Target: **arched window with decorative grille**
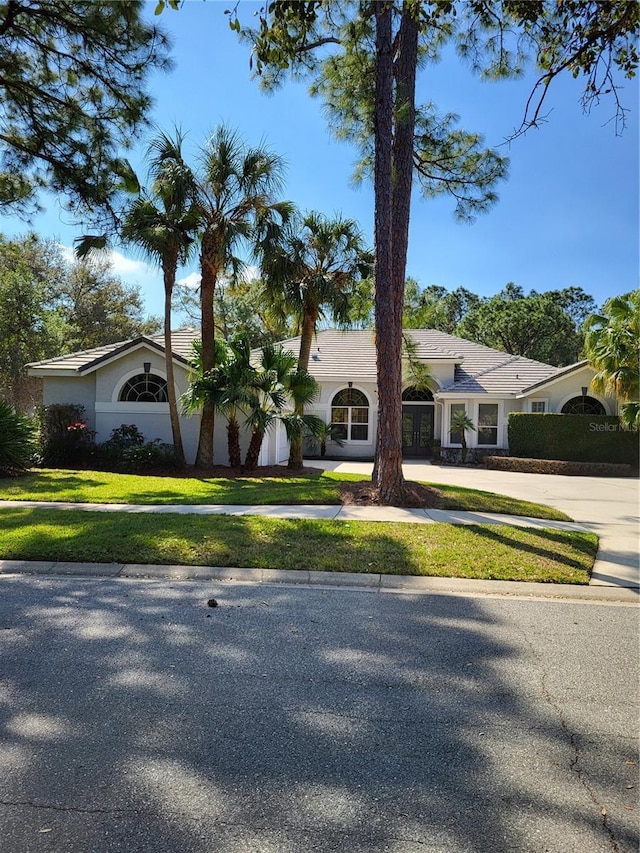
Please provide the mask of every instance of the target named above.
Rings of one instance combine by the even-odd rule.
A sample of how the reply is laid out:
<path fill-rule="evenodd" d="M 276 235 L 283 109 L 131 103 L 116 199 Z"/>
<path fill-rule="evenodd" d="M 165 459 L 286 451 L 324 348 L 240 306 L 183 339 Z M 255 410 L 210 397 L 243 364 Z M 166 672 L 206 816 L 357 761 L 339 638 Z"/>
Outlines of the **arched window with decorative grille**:
<path fill-rule="evenodd" d="M 333 397 L 331 409 L 331 422 L 336 437 L 345 442 L 365 442 L 369 440 L 369 402 L 364 392 L 351 388 L 346 388 L 337 392 Z"/>
<path fill-rule="evenodd" d="M 433 393 L 428 388 L 418 388 L 414 386 L 409 386 L 402 393 L 402 402 L 434 402 Z"/>
<path fill-rule="evenodd" d="M 592 415 L 594 416 L 607 415 L 603 405 L 594 397 L 580 395 L 569 400 L 562 406 L 561 413 L 564 414 Z"/>
<path fill-rule="evenodd" d="M 139 373 L 128 379 L 123 385 L 120 391 L 119 402 L 147 403 L 168 403 L 166 380 L 159 376 L 151 373 Z"/>

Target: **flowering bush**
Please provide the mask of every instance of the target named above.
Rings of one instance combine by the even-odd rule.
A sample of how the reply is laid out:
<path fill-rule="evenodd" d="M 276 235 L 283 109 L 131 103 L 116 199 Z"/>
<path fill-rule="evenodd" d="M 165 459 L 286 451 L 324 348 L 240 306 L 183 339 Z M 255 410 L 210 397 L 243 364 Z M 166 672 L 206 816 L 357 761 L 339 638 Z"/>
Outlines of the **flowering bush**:
<path fill-rule="evenodd" d="M 51 467 L 83 467 L 89 462 L 95 433 L 89 429 L 86 421 L 83 417 L 84 409 L 81 405 L 65 404 L 55 404 L 42 407 L 39 413 L 40 423 L 40 456 L 41 464 Z"/>

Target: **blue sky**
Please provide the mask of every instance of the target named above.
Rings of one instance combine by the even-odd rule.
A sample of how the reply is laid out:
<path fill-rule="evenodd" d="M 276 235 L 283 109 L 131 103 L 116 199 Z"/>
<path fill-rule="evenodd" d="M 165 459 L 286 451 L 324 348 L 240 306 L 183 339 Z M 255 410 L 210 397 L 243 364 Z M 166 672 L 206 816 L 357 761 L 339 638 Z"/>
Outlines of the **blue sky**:
<path fill-rule="evenodd" d="M 455 223 L 452 200 L 423 201 L 414 190 L 407 274 L 416 278 L 422 286 L 438 284 L 450 289 L 462 286 L 483 296 L 491 296 L 512 280 L 528 291 L 580 286 L 601 304 L 607 297 L 638 287 L 638 82 L 626 80 L 621 100 L 630 110 L 627 130 L 617 137 L 612 123 L 613 103 L 606 99 L 587 116 L 581 111 L 581 83 L 568 76 L 553 83 L 546 108 L 551 111 L 546 124 L 500 150 L 511 157 L 510 178 L 499 186 L 500 202 L 471 226 Z M 237 129 L 250 145 L 264 141 L 287 161 L 286 196 L 303 209 L 355 218 L 366 235 L 372 235 L 373 199 L 371 186 L 353 187 L 350 180 L 356 150 L 332 138 L 319 101 L 310 98 L 304 83 L 288 83 L 273 95 L 262 94 L 249 69 L 249 51 L 228 28 L 227 2 L 188 0 L 179 12 L 167 11 L 158 20 L 172 34 L 175 68 L 170 74 L 154 75 L 150 86 L 156 102 L 151 121 L 167 131 L 177 124 L 188 133 L 188 144 L 194 152 L 220 122 Z M 433 100 L 441 111 L 457 112 L 465 129 L 483 133 L 487 144 L 498 147 L 519 123 L 534 78 L 492 84 L 481 82 L 452 54 L 444 61 L 421 71 L 418 94 L 422 100 Z M 162 313 L 162 277 L 129 249 L 119 247 L 113 263 L 123 280 L 140 284 L 149 313 Z M 54 237 L 68 247 L 83 229 L 68 222 L 53 199 L 46 199 L 47 212 L 33 219 L 32 227 L 43 236 Z M 29 225 L 6 217 L 0 221 L 0 230 L 8 236 L 26 232 Z M 242 18 L 247 21 L 260 4 L 241 0 Z M 142 143 L 130 155 L 134 166 L 143 174 Z M 198 270 L 196 261 L 179 274 L 183 278 Z M 155 6 L 148 3 L 149 17 Z"/>

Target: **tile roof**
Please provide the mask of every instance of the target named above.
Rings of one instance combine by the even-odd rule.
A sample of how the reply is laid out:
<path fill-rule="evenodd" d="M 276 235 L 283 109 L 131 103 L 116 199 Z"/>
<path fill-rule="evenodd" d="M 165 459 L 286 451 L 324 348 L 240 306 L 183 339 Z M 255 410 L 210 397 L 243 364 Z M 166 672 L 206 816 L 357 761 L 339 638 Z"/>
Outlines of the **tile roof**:
<path fill-rule="evenodd" d="M 422 361 L 448 360 L 455 362 L 454 382 L 440 390 L 447 393 L 513 395 L 521 392 L 531 385 L 554 377 L 559 368 L 519 356 L 515 356 L 436 330 L 406 330 L 416 345 L 416 357 Z M 309 371 L 320 381 L 332 378 L 354 379 L 376 381 L 376 357 L 373 331 L 346 331 L 324 330 L 318 332 L 312 344 Z M 283 346 L 297 354 L 299 350 L 300 337 L 281 342 Z"/>
<path fill-rule="evenodd" d="M 515 356 L 436 330 L 406 330 L 416 345 L 416 357 L 422 361 L 447 361 L 455 363 L 454 382 L 440 389 L 441 393 L 454 394 L 491 394 L 499 396 L 522 394 L 577 367 L 559 368 L 519 356 Z M 374 334 L 371 330 L 344 331 L 334 330 L 319 330 L 312 343 L 309 371 L 321 382 L 333 379 L 340 380 L 376 381 L 376 358 Z M 38 370 L 39 375 L 67 372 L 85 374 L 96 369 L 104 362 L 137 347 L 145 345 L 163 351 L 163 334 L 121 342 L 81 352 L 29 364 L 29 369 Z M 184 363 L 191 358 L 193 342 L 199 338 L 199 329 L 178 329 L 172 333 L 174 356 Z M 299 354 L 300 336 L 281 341 L 283 348 Z"/>
<path fill-rule="evenodd" d="M 40 375 L 65 371 L 81 374 L 86 374 L 98 368 L 101 364 L 110 359 L 145 344 L 164 353 L 164 334 L 150 336 L 144 336 L 58 357 L 36 362 L 29 363 L 26 367 L 32 370 L 42 371 Z M 187 362 L 192 356 L 192 343 L 200 337 L 199 330 L 191 329 L 180 329 L 172 332 L 172 346 L 175 358 Z"/>

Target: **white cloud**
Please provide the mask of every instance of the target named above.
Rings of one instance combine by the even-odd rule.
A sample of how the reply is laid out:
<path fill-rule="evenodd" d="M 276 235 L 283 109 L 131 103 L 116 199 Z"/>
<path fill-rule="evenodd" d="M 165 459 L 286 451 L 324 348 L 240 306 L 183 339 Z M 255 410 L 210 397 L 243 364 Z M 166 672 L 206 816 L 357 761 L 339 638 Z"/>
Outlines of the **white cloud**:
<path fill-rule="evenodd" d="M 201 273 L 193 272 L 188 275 L 178 280 L 177 284 L 183 287 L 190 289 L 195 290 L 200 287 L 201 279 Z"/>
<path fill-rule="evenodd" d="M 114 274 L 128 280 L 139 278 L 157 277 L 158 273 L 158 268 L 143 261 L 132 259 L 115 250 L 108 250 L 106 254 Z"/>
<path fill-rule="evenodd" d="M 76 259 L 73 248 L 62 244 L 58 244 L 61 253 L 64 260 L 69 263 L 72 263 L 76 261 Z"/>
<path fill-rule="evenodd" d="M 155 279 L 160 275 L 157 267 L 143 261 L 130 258 L 116 250 L 109 249 L 94 252 L 92 257 L 109 262 L 113 274 L 131 283 L 136 283 L 140 279 Z M 62 255 L 67 262 L 72 263 L 77 260 L 73 248 L 63 244 L 59 244 Z"/>
<path fill-rule="evenodd" d="M 242 276 L 245 281 L 248 282 L 254 281 L 260 277 L 260 272 L 258 267 L 252 265 L 248 265 L 244 268 Z"/>

